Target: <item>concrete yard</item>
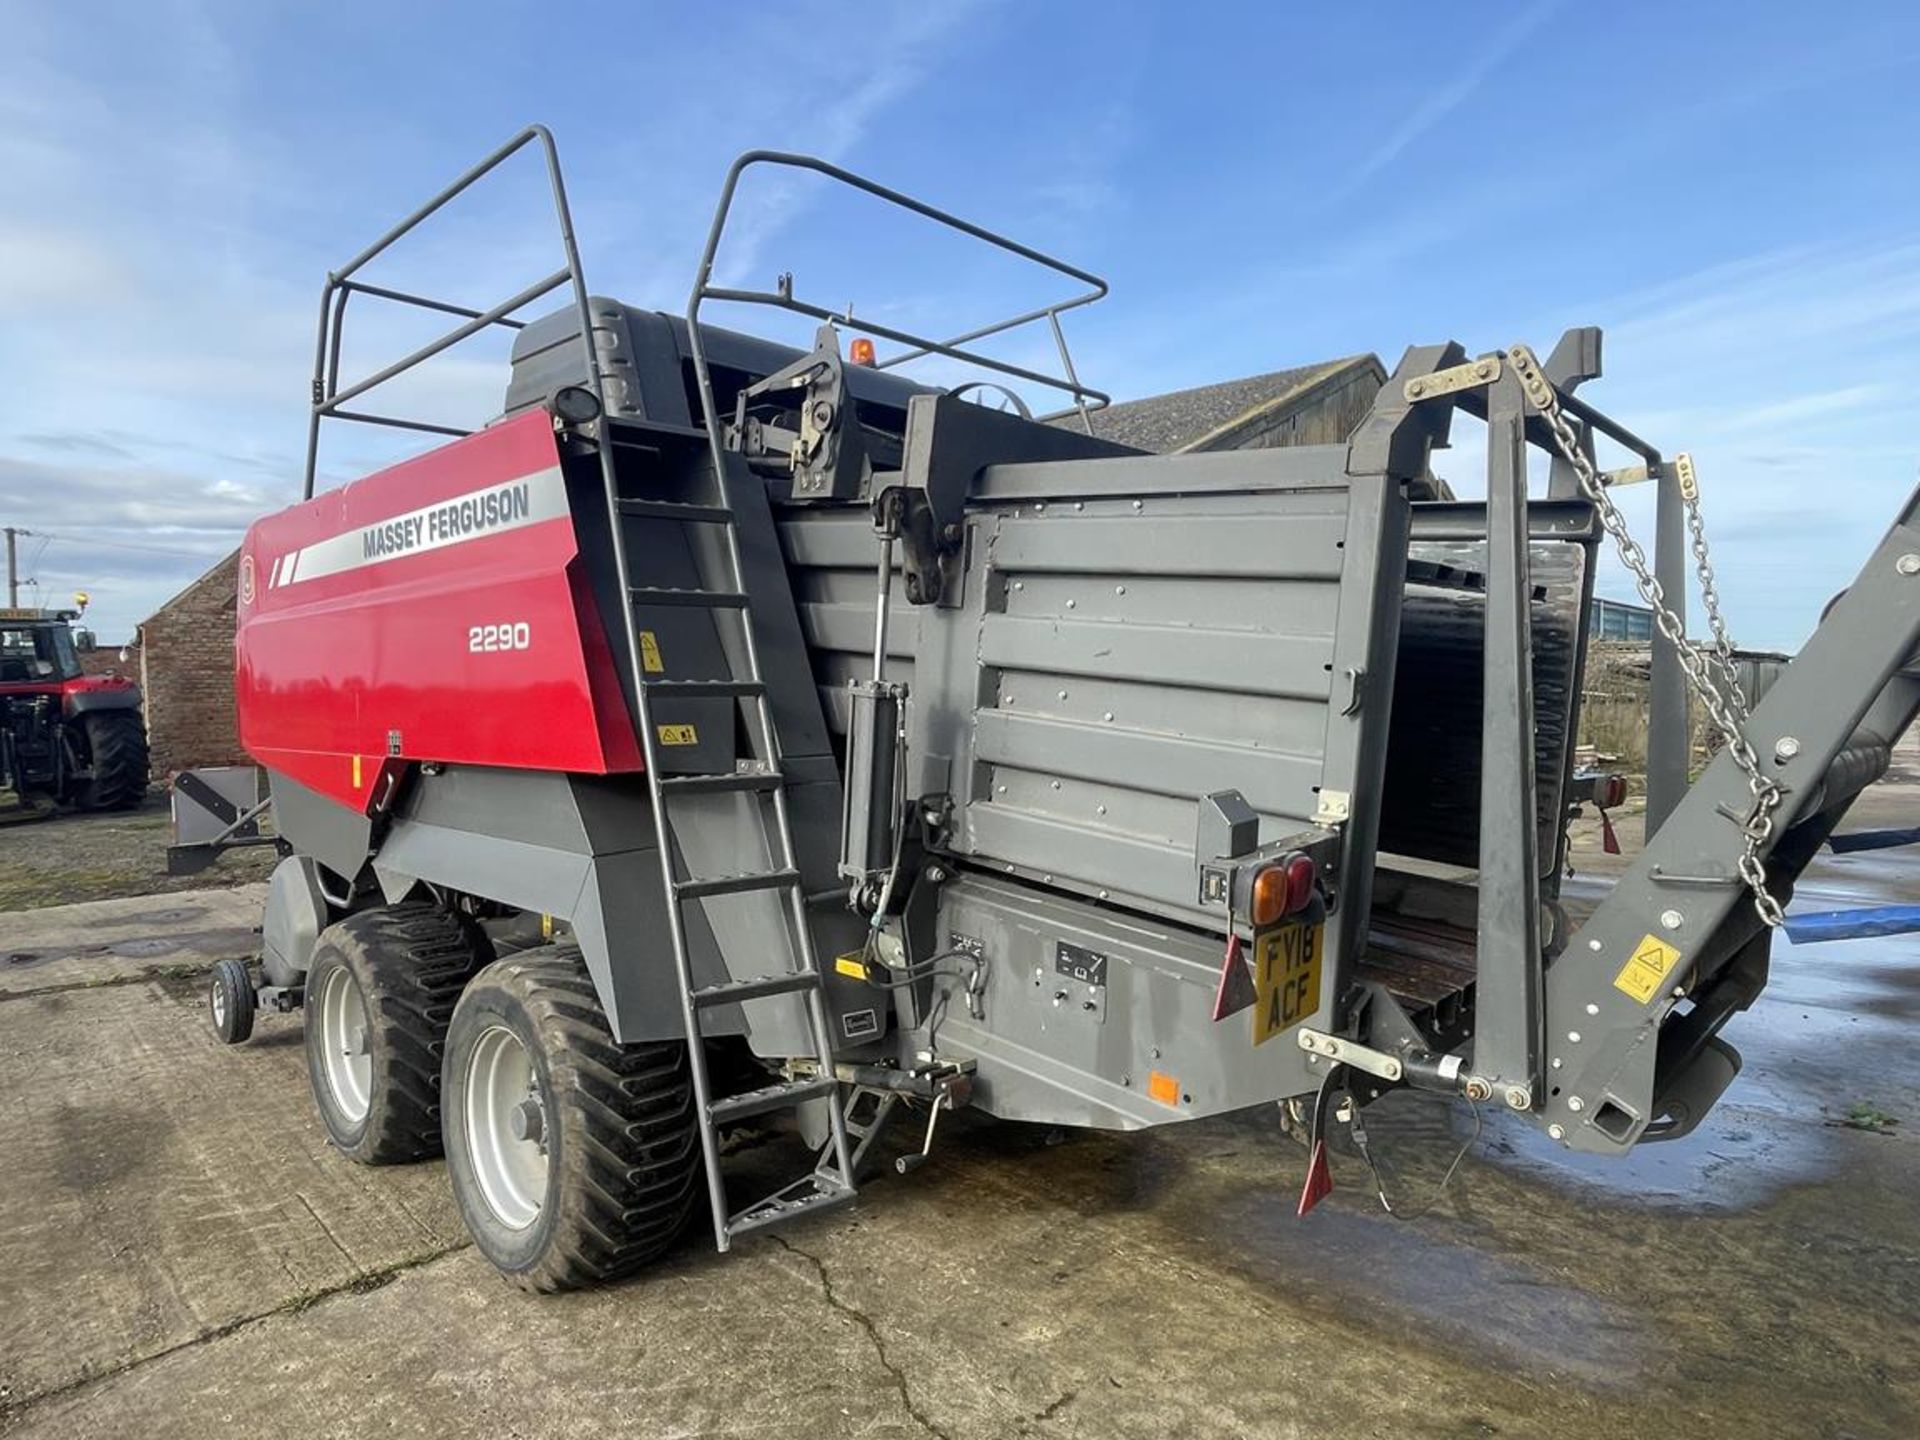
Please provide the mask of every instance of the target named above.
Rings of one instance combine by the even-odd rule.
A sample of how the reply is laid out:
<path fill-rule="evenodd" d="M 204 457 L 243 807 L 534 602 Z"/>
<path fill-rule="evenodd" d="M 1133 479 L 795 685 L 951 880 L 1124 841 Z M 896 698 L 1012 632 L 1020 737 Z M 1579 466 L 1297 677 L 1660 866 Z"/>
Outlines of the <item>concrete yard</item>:
<path fill-rule="evenodd" d="M 19 1437 L 424 1436 L 1415 1436 L 1909 1437 L 1920 1432 L 1920 1046 L 1920 975 L 1911 938 L 1776 949 L 1774 986 L 1727 1034 L 1748 1062 L 1735 1090 L 1695 1136 L 1615 1163 L 1571 1162 L 1530 1131 L 1493 1115 L 1444 1196 L 1434 1189 L 1469 1130 L 1466 1114 L 1408 1095 L 1369 1112 L 1378 1152 L 1407 1220 L 1383 1214 L 1357 1157 L 1336 1155 L 1336 1194 L 1304 1223 L 1292 1217 L 1304 1159 L 1269 1112 L 1133 1135 L 1057 1134 L 960 1118 L 924 1170 L 871 1182 L 860 1204 L 716 1256 L 699 1235 L 652 1275 L 601 1293 L 539 1299 L 508 1288 L 466 1245 L 438 1164 L 367 1171 L 332 1154 L 308 1098 L 298 1018 L 264 1017 L 250 1045 L 223 1050 L 208 1031 L 200 975 L 216 957 L 248 953 L 261 886 L 44 907 L 0 916 L 0 1433 Z M 1920 894 L 1908 855 L 1821 859 L 1798 901 L 1811 909 Z M 1854 823 L 1909 823 L 1920 786 L 1879 787 Z M 771 1137 L 736 1157 L 749 1170 L 791 1142 Z"/>

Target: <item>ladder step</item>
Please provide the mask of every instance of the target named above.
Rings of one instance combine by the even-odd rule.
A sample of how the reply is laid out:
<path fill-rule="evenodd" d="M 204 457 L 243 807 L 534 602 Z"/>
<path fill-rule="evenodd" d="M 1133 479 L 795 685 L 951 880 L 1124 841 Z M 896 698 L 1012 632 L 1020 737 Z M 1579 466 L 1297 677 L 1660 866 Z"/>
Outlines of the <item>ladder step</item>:
<path fill-rule="evenodd" d="M 818 986 L 819 978 L 815 972 L 809 970 L 790 972 L 739 981 L 731 981 L 694 990 L 691 998 L 696 1006 L 703 1007 L 740 1002 L 777 995 L 793 993 Z"/>
<path fill-rule="evenodd" d="M 850 1202 L 857 1195 L 854 1189 L 836 1177 L 816 1171 L 797 1184 L 752 1205 L 730 1217 L 727 1223 L 728 1237 L 735 1237 L 788 1220 L 809 1212 L 831 1208 Z"/>
<path fill-rule="evenodd" d="M 721 697 L 747 698 L 756 697 L 765 693 L 765 683 L 755 680 L 731 680 L 649 680 L 645 682 L 648 691 L 664 698 L 698 698 Z"/>
<path fill-rule="evenodd" d="M 745 609 L 749 603 L 748 595 L 740 592 L 636 586 L 631 588 L 630 595 L 634 605 L 665 607 L 696 607 Z"/>
<path fill-rule="evenodd" d="M 675 894 L 682 899 L 689 899 L 785 888 L 798 883 L 800 877 L 795 869 L 784 869 L 739 875 L 674 881 Z"/>
<path fill-rule="evenodd" d="M 617 503 L 620 511 L 627 516 L 701 523 L 720 524 L 728 523 L 733 519 L 731 510 L 723 506 L 681 502 L 638 499 L 620 499 Z"/>
<path fill-rule="evenodd" d="M 661 791 L 676 794 L 763 792 L 779 788 L 784 777 L 776 771 L 660 777 L 657 783 Z M 844 891 L 835 891 L 836 895 L 844 897 Z"/>
<path fill-rule="evenodd" d="M 827 1095 L 837 1088 L 838 1081 L 830 1076 L 786 1081 L 715 1101 L 709 1106 L 709 1115 L 714 1123 L 724 1123 L 780 1109 L 793 1107 L 807 1100 Z"/>

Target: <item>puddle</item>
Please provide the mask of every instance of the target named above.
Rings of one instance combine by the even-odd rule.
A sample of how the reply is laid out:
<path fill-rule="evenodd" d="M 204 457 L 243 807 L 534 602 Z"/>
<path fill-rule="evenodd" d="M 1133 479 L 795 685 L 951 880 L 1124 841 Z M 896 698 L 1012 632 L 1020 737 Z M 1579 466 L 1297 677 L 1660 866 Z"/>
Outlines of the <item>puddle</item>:
<path fill-rule="evenodd" d="M 106 947 L 111 954 L 128 958 L 148 958 L 174 952 L 181 948 L 182 942 L 178 939 L 167 937 L 148 937 L 118 942 Z"/>
<path fill-rule="evenodd" d="M 1645 1324 L 1599 1297 L 1548 1278 L 1524 1264 L 1458 1244 L 1380 1214 L 1359 1214 L 1323 1207 L 1304 1220 L 1296 1219 L 1290 1196 L 1250 1198 L 1222 1215 L 1220 1228 L 1234 1261 L 1257 1279 L 1290 1292 L 1324 1295 L 1330 1307 L 1370 1315 L 1378 1322 L 1419 1328 L 1441 1344 L 1484 1351 L 1537 1373 L 1576 1377 L 1600 1385 L 1625 1385 L 1640 1370 Z"/>
<path fill-rule="evenodd" d="M 115 917 L 110 923 L 116 926 L 174 925 L 203 916 L 208 912 L 205 905 L 179 905 Z"/>

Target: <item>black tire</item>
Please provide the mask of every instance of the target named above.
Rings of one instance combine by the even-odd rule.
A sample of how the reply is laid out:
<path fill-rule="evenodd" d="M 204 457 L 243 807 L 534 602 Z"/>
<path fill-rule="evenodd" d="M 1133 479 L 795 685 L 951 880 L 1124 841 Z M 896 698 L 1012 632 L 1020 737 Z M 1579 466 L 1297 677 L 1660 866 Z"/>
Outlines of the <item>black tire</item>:
<path fill-rule="evenodd" d="M 149 782 L 149 747 L 140 711 L 130 708 L 84 713 L 79 720 L 90 759 L 91 778 L 75 788 L 72 802 L 83 810 L 123 810 L 137 807 L 145 798 Z"/>
<path fill-rule="evenodd" d="M 245 963 L 237 959 L 225 958 L 216 962 L 212 969 L 209 986 L 209 1008 L 214 1031 L 223 1044 L 232 1045 L 243 1043 L 251 1036 L 256 1012 L 256 997 L 251 975 Z"/>
<path fill-rule="evenodd" d="M 492 956 L 485 935 L 471 921 L 430 903 L 409 902 L 354 914 L 322 931 L 304 981 L 305 1045 L 314 1100 L 336 1148 L 355 1162 L 372 1165 L 408 1162 L 433 1157 L 440 1152 L 440 1069 L 447 1028 L 462 989 Z M 329 1073 L 325 996 L 336 982 L 358 1001 L 364 1020 L 365 1094 L 358 1098 L 338 1093 Z"/>
<path fill-rule="evenodd" d="M 597 1284 L 631 1274 L 666 1253 L 682 1234 L 702 1195 L 701 1157 L 687 1047 L 682 1041 L 616 1045 L 578 950 L 571 946 L 550 946 L 496 962 L 476 977 L 462 997 L 448 1035 L 442 1085 L 444 1145 L 456 1203 L 477 1246 L 508 1279 L 525 1290 L 552 1292 Z M 530 1099 L 538 1108 L 545 1171 L 533 1217 L 514 1226 L 489 1198 L 476 1165 L 476 1131 L 484 1122 L 468 1084 L 477 1071 L 483 1075 L 489 1034 L 504 1029 L 519 1044 L 529 1065 Z"/>

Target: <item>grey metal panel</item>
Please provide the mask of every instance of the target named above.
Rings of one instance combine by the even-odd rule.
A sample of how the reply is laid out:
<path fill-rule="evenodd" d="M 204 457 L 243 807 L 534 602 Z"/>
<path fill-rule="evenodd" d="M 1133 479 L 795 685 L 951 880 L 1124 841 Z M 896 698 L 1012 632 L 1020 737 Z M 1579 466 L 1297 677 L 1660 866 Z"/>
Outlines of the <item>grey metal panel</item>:
<path fill-rule="evenodd" d="M 1090 461 L 992 465 L 982 470 L 973 492 L 977 500 L 987 502 L 1051 500 L 1057 498 L 1165 496 L 1172 492 L 1194 495 L 1276 488 L 1309 488 L 1326 486 L 1329 477 L 1342 475 L 1346 460 L 1345 445 L 1282 447 L 1272 450 L 1192 453 L 1169 457 L 1149 455 Z"/>
<path fill-rule="evenodd" d="M 976 717 L 975 760 L 1053 775 L 1128 784 L 1165 795 L 1192 797 L 1227 788 L 1239 789 L 1257 811 L 1310 816 L 1315 804 L 1313 790 L 1321 774 L 1321 756 L 1204 741 L 1140 730 L 1096 729 L 1048 717 L 985 710 Z"/>
<path fill-rule="evenodd" d="M 987 970 L 983 1020 L 974 1020 L 956 998 L 939 1032 L 942 1054 L 978 1061 L 974 1105 L 995 1116 L 1032 1122 L 1135 1129 L 1235 1110 L 1309 1092 L 1319 1081 L 1290 1033 L 1257 1047 L 1252 1043 L 1250 1011 L 1215 1025 L 1211 1017 L 1219 966 L 1219 938 L 984 877 L 966 877 L 947 887 L 941 902 L 941 934 L 978 940 Z M 1108 957 L 1107 984 L 1097 993 L 1056 973 L 1056 947 L 1063 941 Z M 1172 1104 L 1151 1097 L 1149 1080 L 1157 1070 L 1172 1087 Z M 1323 1010 L 1332 1005 L 1331 983 L 1323 987 Z"/>
<path fill-rule="evenodd" d="M 318 882 L 313 859 L 302 854 L 283 857 L 271 874 L 262 923 L 262 968 L 268 983 L 287 987 L 298 984 L 308 968 L 318 934 L 327 926 L 330 912 Z"/>
<path fill-rule="evenodd" d="M 269 771 L 277 832 L 299 851 L 313 856 L 336 874 L 350 880 L 359 874 L 369 854 L 372 827 L 369 818 L 359 811 L 348 808 L 277 771 Z"/>
<path fill-rule="evenodd" d="M 920 612 L 909 747 L 955 756 L 954 848 L 995 869 L 1219 928 L 1225 914 L 1199 906 L 1192 848 L 1199 796 L 1216 789 L 1240 788 L 1260 815 L 1263 844 L 1311 824 L 1323 789 L 1376 791 L 1388 712 L 1368 696 L 1369 653 L 1383 643 L 1375 619 L 1382 559 L 1404 545 L 1405 503 L 1396 489 L 1372 481 L 1358 506 L 1343 473 L 1302 469 L 1289 452 L 1155 459 L 1157 495 L 999 506 L 970 514 L 967 592 L 959 608 Z M 1184 493 L 1195 474 L 1252 487 L 1245 493 Z M 1136 462 L 1083 461 L 1077 473 Z"/>
<path fill-rule="evenodd" d="M 1038 573 L 1087 571 L 1087 552 L 1097 555 L 1101 574 L 1183 577 L 1236 576 L 1271 578 L 1275 571 L 1274 538 L 1268 526 L 1254 525 L 1223 531 L 1216 519 L 1164 515 L 1149 529 L 1125 517 L 1072 521 L 1070 547 L 1059 544 L 1059 537 L 1038 526 L 1016 527 L 994 539 L 994 563 L 1004 569 Z M 1327 579 L 1338 576 L 1345 517 L 1337 512 L 1288 519 L 1289 556 L 1295 557 L 1302 578 Z"/>
<path fill-rule="evenodd" d="M 979 662 L 1009 670 L 1136 679 L 1159 685 L 1323 700 L 1328 692 L 1326 669 L 1332 654 L 1331 637 L 1165 627 L 1144 627 L 1123 623 L 1000 616 L 989 616 L 981 629 Z"/>
<path fill-rule="evenodd" d="M 587 778 L 541 772 L 454 766 L 435 776 L 421 776 L 406 792 L 379 852 L 378 871 L 390 891 L 417 879 L 565 920 L 572 926 L 616 1037 L 623 1042 L 680 1037 L 683 1032 L 679 995 L 666 938 L 665 901 L 646 790 L 640 777 Z M 753 977 L 755 957 L 778 953 L 779 905 L 763 895 L 704 901 L 689 907 L 689 950 L 697 986 Z M 755 803 L 742 795 L 689 797 L 673 815 L 675 838 L 694 874 L 734 873 L 766 863 L 730 853 L 740 827 L 728 817 L 702 808 L 712 802 Z M 750 1028 L 755 1051 L 773 1056 L 806 1052 L 808 1044 L 792 996 L 753 1002 L 743 1020 L 738 1006 L 716 1009 L 706 1023 L 709 1034 L 739 1033 Z"/>
<path fill-rule="evenodd" d="M 819 650 L 857 656 L 863 661 L 863 673 L 870 672 L 874 630 L 873 574 L 862 575 L 869 593 L 864 600 L 829 603 L 803 602 L 799 609 L 809 645 Z M 903 606 L 890 617 L 887 649 L 890 658 L 909 659 L 914 655 L 919 629 L 917 613 Z"/>

